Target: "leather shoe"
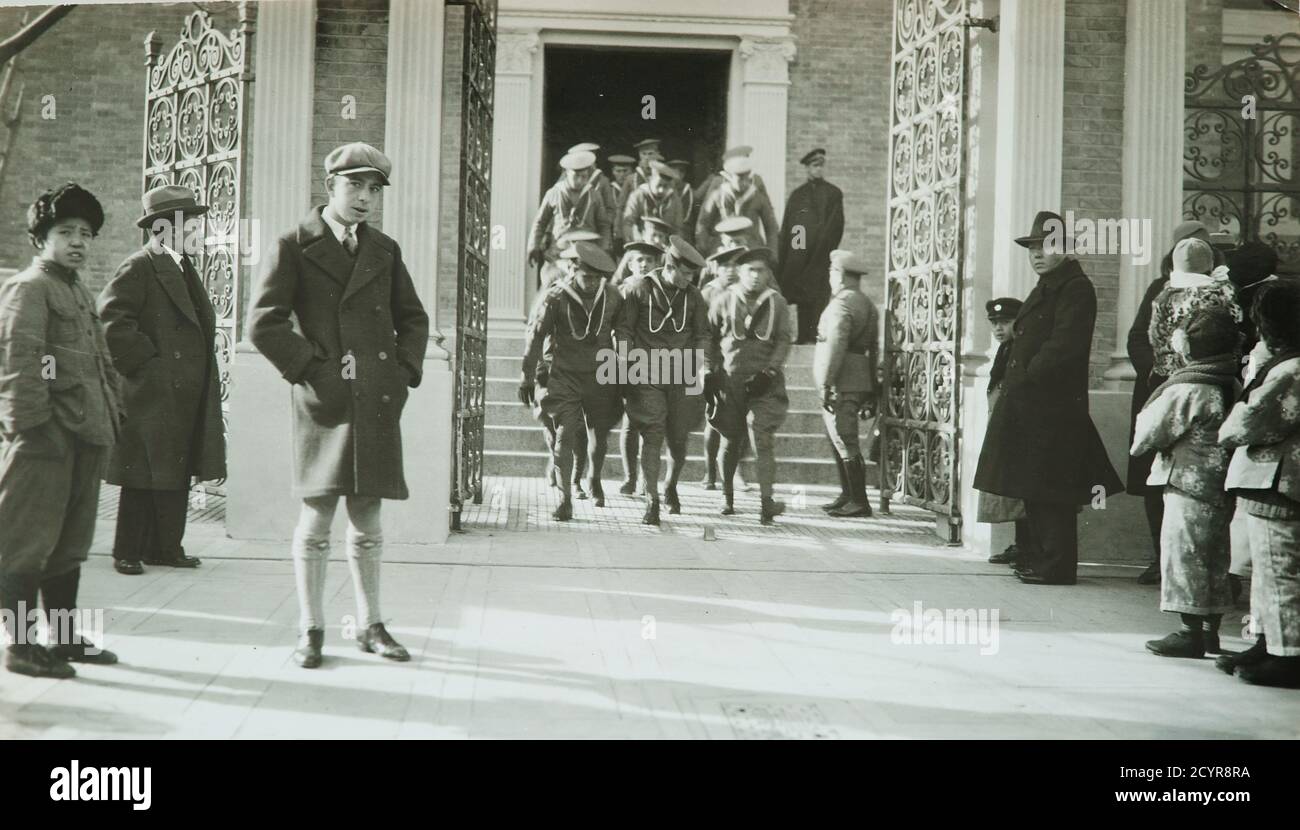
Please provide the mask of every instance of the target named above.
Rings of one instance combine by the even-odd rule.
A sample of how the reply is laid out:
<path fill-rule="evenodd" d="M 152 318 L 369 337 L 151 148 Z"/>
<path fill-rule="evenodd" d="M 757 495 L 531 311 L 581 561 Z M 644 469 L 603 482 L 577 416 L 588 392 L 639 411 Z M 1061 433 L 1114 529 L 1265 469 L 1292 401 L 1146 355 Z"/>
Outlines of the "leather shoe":
<path fill-rule="evenodd" d="M 1015 570 L 1016 577 L 1024 584 L 1045 585 L 1076 585 L 1076 579 L 1075 575 L 1065 576 L 1060 576 L 1044 573 L 1031 567 Z"/>
<path fill-rule="evenodd" d="M 363 651 L 369 653 L 376 653 L 385 658 L 400 662 L 409 661 L 410 656 L 407 650 L 391 637 L 382 623 L 375 623 L 367 628 L 357 639 L 358 647 Z"/>
<path fill-rule="evenodd" d="M 308 629 L 301 635 L 297 649 L 293 652 L 293 659 L 301 668 L 313 669 L 321 666 L 324 634 L 324 629 Z"/>
<path fill-rule="evenodd" d="M 1166 657 L 1198 659 L 1203 658 L 1205 654 L 1205 645 L 1202 633 L 1198 630 L 1194 632 L 1182 631 L 1174 632 L 1158 640 L 1149 641 L 1144 645 L 1148 651 L 1159 656 Z"/>
<path fill-rule="evenodd" d="M 1254 685 L 1261 685 L 1285 688 L 1300 688 L 1300 657 L 1295 656 L 1285 657 L 1266 655 L 1255 663 L 1238 666 L 1237 675 L 1241 680 Z"/>
<path fill-rule="evenodd" d="M 1260 662 L 1267 657 L 1266 644 L 1264 637 L 1260 635 L 1252 646 L 1243 652 L 1231 653 L 1225 653 L 1215 659 L 1215 667 L 1225 673 L 1231 675 L 1238 669 L 1245 666 Z"/>
<path fill-rule="evenodd" d="M 1017 546 L 1013 544 L 1005 548 L 1002 552 L 991 555 L 987 561 L 991 564 L 1015 564 L 1019 557 L 1019 550 Z"/>
<path fill-rule="evenodd" d="M 39 644 L 27 644 L 9 645 L 5 655 L 5 668 L 11 672 L 33 677 L 45 677 L 59 679 L 67 679 L 77 676 L 74 668 Z"/>
<path fill-rule="evenodd" d="M 145 572 L 140 561 L 131 559 L 114 559 L 114 568 L 118 573 L 126 575 L 140 575 Z"/>
<path fill-rule="evenodd" d="M 66 662 L 76 662 L 99 665 L 112 665 L 119 662 L 116 653 L 96 647 L 94 643 L 76 635 L 71 643 L 53 645 L 49 650 L 54 656 Z"/>
<path fill-rule="evenodd" d="M 174 557 L 163 559 L 155 559 L 147 558 L 143 560 L 145 564 L 157 566 L 164 566 L 178 568 L 196 568 L 201 564 L 201 560 L 197 558 L 188 556 L 182 551 Z"/>

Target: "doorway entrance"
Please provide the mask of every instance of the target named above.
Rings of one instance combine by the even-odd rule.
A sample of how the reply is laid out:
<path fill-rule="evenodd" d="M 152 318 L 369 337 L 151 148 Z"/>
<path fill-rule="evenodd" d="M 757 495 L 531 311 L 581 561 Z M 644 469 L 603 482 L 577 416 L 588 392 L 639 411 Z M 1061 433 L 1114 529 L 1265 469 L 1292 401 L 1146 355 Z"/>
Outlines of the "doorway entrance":
<path fill-rule="evenodd" d="M 683 159 L 692 163 L 687 180 L 696 187 L 717 169 L 726 142 L 728 91 L 731 56 L 730 52 L 619 47 L 546 46 L 544 56 L 543 137 L 541 193 L 550 187 L 559 175 L 558 161 L 569 146 L 588 141 L 600 144 L 601 168 L 609 170 L 604 158 L 612 154 L 636 155 L 632 145 L 645 138 L 660 138 L 665 161 Z"/>

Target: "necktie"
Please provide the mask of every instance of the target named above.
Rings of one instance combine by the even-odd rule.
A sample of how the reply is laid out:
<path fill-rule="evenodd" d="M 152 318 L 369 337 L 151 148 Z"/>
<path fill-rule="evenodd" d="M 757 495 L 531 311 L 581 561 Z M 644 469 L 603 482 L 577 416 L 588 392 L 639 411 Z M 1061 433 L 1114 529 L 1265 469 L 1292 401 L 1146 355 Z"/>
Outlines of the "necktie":
<path fill-rule="evenodd" d="M 342 243 L 349 255 L 355 256 L 358 244 L 355 235 L 355 231 L 353 226 L 346 226 Z"/>

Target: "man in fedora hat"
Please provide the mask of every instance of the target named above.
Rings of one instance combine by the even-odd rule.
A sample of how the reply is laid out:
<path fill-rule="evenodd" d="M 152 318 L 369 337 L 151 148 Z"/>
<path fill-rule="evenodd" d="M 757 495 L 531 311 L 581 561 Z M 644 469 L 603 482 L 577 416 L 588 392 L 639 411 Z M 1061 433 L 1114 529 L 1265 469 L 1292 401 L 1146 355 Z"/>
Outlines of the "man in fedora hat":
<path fill-rule="evenodd" d="M 72 182 L 43 193 L 27 211 L 27 233 L 37 253 L 30 266 L 0 285 L 0 428 L 5 444 L 0 460 L 0 616 L 9 638 L 4 664 L 9 671 L 35 677 L 69 678 L 77 674 L 68 661 L 107 664 L 117 660 L 74 628 L 81 570 L 93 541 L 102 472 L 120 422 L 118 378 L 93 311 L 93 299 L 81 278 L 93 242 L 104 222 L 103 208 L 94 196 Z M 36 641 L 38 597 L 44 607 L 49 635 L 49 649 Z"/>
<path fill-rule="evenodd" d="M 596 155 L 590 151 L 580 150 L 561 157 L 562 178 L 545 193 L 531 229 L 528 264 L 539 269 L 539 285 L 545 287 L 562 274 L 557 261 L 560 251 L 558 240 L 568 231 L 578 229 L 593 231 L 598 234 L 601 248 L 608 249 L 610 242 L 612 205 L 606 205 L 602 190 L 592 182 L 596 167 Z"/>
<path fill-rule="evenodd" d="M 602 351 L 613 348 L 613 337 L 625 338 L 620 332 L 622 296 L 608 280 L 616 266 L 604 249 L 589 241 L 579 241 L 566 248 L 559 256 L 574 263 L 573 279 L 554 282 L 539 297 L 528 324 L 519 391 L 520 402 L 531 408 L 544 429 L 551 456 L 550 466 L 558 472 L 552 482 L 560 491 L 560 501 L 551 517 L 557 521 L 569 521 L 573 515 L 571 482 L 574 478 L 575 437 L 585 432 L 590 450 L 590 491 L 596 507 L 604 507 L 604 494 L 601 479 L 609 432 L 624 412 L 618 386 L 599 382 L 598 370 Z M 538 376 L 537 365 L 546 350 L 549 366 L 543 378 Z"/>
<path fill-rule="evenodd" d="M 703 201 L 698 214 L 695 237 L 703 249 L 712 253 L 720 245 L 713 229 L 721 220 L 728 217 L 747 217 L 754 223 L 755 229 L 751 242 L 756 246 L 774 247 L 778 244 L 780 228 L 768 193 L 756 181 L 749 152 L 738 152 L 750 148 L 734 148 L 725 154 L 721 182 Z"/>
<path fill-rule="evenodd" d="M 1107 496 L 1124 491 L 1089 414 L 1089 360 L 1097 308 L 1096 291 L 1071 251 L 1069 235 L 1059 214 L 1043 211 L 1036 215 L 1029 235 L 1014 240 L 1025 249 L 1039 281 L 1024 302 L 1014 324 L 1014 334 L 999 397 L 991 414 L 973 483 L 977 490 L 1024 500 L 1029 539 L 1018 539 L 1018 578 L 1027 584 L 1075 584 L 1078 560 L 1077 513 L 1103 491 Z"/>
<path fill-rule="evenodd" d="M 249 329 L 252 342 L 292 386 L 293 414 L 294 494 L 303 501 L 292 545 L 302 635 L 293 659 L 305 669 L 321 665 L 325 625 L 323 602 L 332 520 L 342 497 L 348 514 L 347 551 L 360 626 L 356 641 L 360 650 L 397 661 L 409 660 L 409 652 L 387 632 L 380 606 L 380 575 L 384 542 L 380 514 L 383 499 L 404 500 L 410 496 L 404 475 L 400 420 L 410 390 L 421 382 L 430 324 L 396 241 L 367 224 L 391 178 L 392 162 L 374 146 L 356 142 L 336 148 L 324 159 L 328 204 L 312 208 L 300 224 L 275 240 L 250 298 Z"/>
<path fill-rule="evenodd" d="M 186 525 L 189 489 L 193 483 L 219 479 L 227 475 L 219 373 L 215 350 L 217 316 L 194 260 L 202 256 L 202 217 L 208 210 L 187 186 L 162 185 L 143 194 L 143 213 L 136 224 L 148 233 L 148 242 L 124 261 L 99 295 L 99 311 L 115 366 L 125 379 L 125 425 L 110 457 L 106 481 L 122 486 L 113 551 L 115 569 L 126 576 L 142 574 L 142 563 L 193 569 L 200 561 L 185 554 L 182 544 Z"/>
<path fill-rule="evenodd" d="M 681 175 L 673 168 L 657 160 L 650 162 L 651 174 L 648 182 L 636 188 L 629 197 L 624 207 L 622 218 L 623 237 L 630 241 L 641 241 L 646 239 L 639 229 L 644 218 L 652 217 L 661 220 L 672 228 L 672 233 L 677 233 L 682 226 L 685 218 L 681 201 L 675 189 L 675 184 Z"/>
<path fill-rule="evenodd" d="M 790 193 L 783 218 L 778 252 L 780 288 L 786 300 L 797 307 L 798 326 L 797 343 L 812 343 L 817 339 L 819 318 L 830 296 L 828 269 L 831 252 L 838 248 L 844 229 L 843 195 L 840 189 L 825 180 L 826 151 L 818 147 L 801 158 L 807 173 L 807 181 Z"/>

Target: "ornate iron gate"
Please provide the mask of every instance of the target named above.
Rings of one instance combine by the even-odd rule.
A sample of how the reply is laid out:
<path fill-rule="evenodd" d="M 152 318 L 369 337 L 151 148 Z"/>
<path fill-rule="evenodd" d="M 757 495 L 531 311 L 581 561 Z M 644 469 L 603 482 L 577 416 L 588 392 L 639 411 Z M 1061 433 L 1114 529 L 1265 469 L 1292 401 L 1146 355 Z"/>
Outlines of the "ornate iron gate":
<path fill-rule="evenodd" d="M 461 507 L 468 498 L 478 505 L 482 500 L 488 305 L 488 252 L 490 236 L 490 213 L 497 0 L 448 0 L 448 5 L 464 5 L 464 33 L 462 73 L 461 148 L 458 259 L 453 456 L 452 461 L 452 529 L 460 530 Z"/>
<path fill-rule="evenodd" d="M 894 15 L 890 142 L 889 225 L 885 327 L 883 410 L 880 417 L 882 510 L 895 498 L 949 516 L 950 542 L 960 540 L 959 461 L 960 457 L 959 382 L 962 239 L 967 0 L 896 0 Z"/>
<path fill-rule="evenodd" d="M 1228 231 L 1242 241 L 1262 241 L 1277 249 L 1282 273 L 1300 274 L 1300 91 L 1300 62 L 1286 61 L 1283 48 L 1300 49 L 1300 35 L 1289 33 L 1277 38 L 1269 37 L 1251 49 L 1250 56 L 1216 69 L 1201 65 L 1185 77 L 1184 215 L 1202 221 L 1213 231 Z"/>
<path fill-rule="evenodd" d="M 154 31 L 146 37 L 146 111 L 142 183 L 144 191 L 165 184 L 181 184 L 193 190 L 199 203 L 210 206 L 202 225 L 203 250 L 193 259 L 215 309 L 217 323 L 215 349 L 220 380 L 223 424 L 228 437 L 230 373 L 237 333 L 242 205 L 245 198 L 243 174 L 254 27 L 254 3 L 240 2 L 238 27 L 227 33 L 213 27 L 209 14 L 198 10 L 186 18 L 177 43 L 160 59 L 162 42 Z"/>

